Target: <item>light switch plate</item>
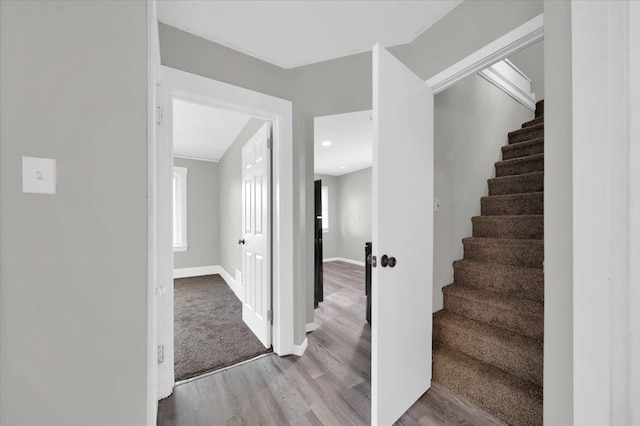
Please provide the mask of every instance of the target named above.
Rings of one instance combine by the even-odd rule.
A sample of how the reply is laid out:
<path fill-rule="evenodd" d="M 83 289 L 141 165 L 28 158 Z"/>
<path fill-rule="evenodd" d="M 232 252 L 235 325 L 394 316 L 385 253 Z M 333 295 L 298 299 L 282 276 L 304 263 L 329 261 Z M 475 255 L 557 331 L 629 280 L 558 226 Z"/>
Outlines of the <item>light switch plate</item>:
<path fill-rule="evenodd" d="M 46 194 L 56 194 L 56 181 L 57 175 L 56 160 L 43 158 L 29 157 L 23 157 L 23 193 Z"/>

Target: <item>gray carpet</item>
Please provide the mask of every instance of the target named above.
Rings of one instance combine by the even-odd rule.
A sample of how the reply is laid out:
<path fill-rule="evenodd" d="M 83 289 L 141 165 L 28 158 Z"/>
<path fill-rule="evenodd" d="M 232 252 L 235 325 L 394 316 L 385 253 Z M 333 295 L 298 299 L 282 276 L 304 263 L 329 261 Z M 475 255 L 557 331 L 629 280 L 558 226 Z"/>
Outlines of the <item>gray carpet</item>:
<path fill-rule="evenodd" d="M 254 357 L 260 354 L 268 352 L 242 320 L 242 304 L 225 282 L 218 274 L 198 277 L 175 279 L 174 286 L 175 380 L 179 381 L 234 364 Z"/>

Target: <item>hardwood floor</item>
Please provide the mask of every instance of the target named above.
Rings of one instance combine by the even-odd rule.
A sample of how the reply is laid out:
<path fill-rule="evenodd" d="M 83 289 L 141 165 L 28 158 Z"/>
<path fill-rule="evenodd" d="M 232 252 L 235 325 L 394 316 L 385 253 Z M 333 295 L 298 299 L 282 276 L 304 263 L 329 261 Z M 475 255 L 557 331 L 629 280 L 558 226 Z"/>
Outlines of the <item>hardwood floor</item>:
<path fill-rule="evenodd" d="M 365 425 L 370 423 L 370 368 L 371 330 L 365 319 L 364 267 L 338 262 L 324 263 L 324 301 L 314 313 L 319 329 L 307 335 L 309 344 L 303 357 L 270 355 L 192 381 L 176 387 L 172 396 L 159 402 L 158 425 L 200 426 L 209 425 Z M 485 425 L 496 424 L 493 419 L 458 400 L 446 390 L 434 386 L 398 420 L 397 425 Z"/>

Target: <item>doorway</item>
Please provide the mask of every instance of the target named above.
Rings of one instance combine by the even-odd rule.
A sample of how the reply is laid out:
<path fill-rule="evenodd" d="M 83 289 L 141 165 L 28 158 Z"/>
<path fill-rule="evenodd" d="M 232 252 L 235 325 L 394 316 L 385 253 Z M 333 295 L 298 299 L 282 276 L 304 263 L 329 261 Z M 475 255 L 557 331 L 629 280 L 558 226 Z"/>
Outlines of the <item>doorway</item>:
<path fill-rule="evenodd" d="M 256 277 L 270 277 L 270 226 L 260 226 L 258 233 L 251 229 L 244 230 L 245 225 L 268 223 L 270 201 L 270 150 L 263 149 L 255 159 L 256 166 L 267 163 L 259 177 L 262 191 L 254 191 L 256 184 L 247 188 L 247 197 L 243 196 L 246 170 L 256 171 L 259 167 L 245 167 L 243 159 L 245 151 L 258 152 L 255 148 L 264 147 L 270 134 L 270 124 L 251 115 L 211 105 L 184 94 L 172 96 L 169 114 L 173 149 L 173 174 L 174 324 L 174 362 L 176 383 L 258 356 L 271 349 L 270 333 L 266 336 L 266 310 L 271 308 L 271 282 L 262 279 L 256 292 Z M 250 258 L 245 262 L 248 245 L 237 244 L 247 239 L 252 253 L 259 252 L 263 271 Z M 266 306 L 263 318 L 255 318 L 255 294 Z M 265 240 L 259 250 L 255 250 L 256 238 Z M 247 181 L 255 184 L 256 178 Z M 242 208 L 246 199 L 247 209 Z M 256 215 L 256 210 L 265 214 Z"/>
<path fill-rule="evenodd" d="M 156 217 L 154 229 L 158 250 L 155 260 L 158 273 L 158 280 L 155 293 L 157 303 L 158 381 L 159 399 L 171 395 L 174 384 L 174 304 L 172 214 L 173 160 L 172 141 L 174 134 L 171 128 L 173 99 L 180 99 L 246 115 L 272 123 L 273 156 L 269 163 L 273 165 L 273 183 L 277 190 L 277 200 L 270 210 L 273 214 L 269 221 L 274 239 L 281 241 L 293 240 L 292 218 L 291 109 L 291 102 L 162 66 L 158 94 L 159 107 L 157 121 L 159 125 L 157 151 L 157 199 L 153 206 Z M 273 283 L 273 315 L 268 321 L 273 324 L 272 344 L 274 352 L 280 355 L 291 354 L 293 347 L 293 283 L 291 267 L 293 255 L 290 244 L 274 245 L 271 259 Z M 227 282 L 242 281 L 242 274 L 232 276 L 223 268 L 215 269 Z M 235 235 L 234 242 L 236 246 L 242 235 Z"/>

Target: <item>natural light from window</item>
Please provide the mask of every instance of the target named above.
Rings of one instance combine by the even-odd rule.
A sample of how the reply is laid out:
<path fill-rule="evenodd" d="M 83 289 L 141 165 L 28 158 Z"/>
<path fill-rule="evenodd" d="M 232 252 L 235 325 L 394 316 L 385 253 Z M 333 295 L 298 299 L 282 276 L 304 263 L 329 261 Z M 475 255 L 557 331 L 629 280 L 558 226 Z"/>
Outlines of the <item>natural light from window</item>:
<path fill-rule="evenodd" d="M 188 247 L 187 242 L 187 179 L 188 169 L 184 167 L 174 167 L 173 178 L 173 245 L 174 251 L 186 251 Z"/>
<path fill-rule="evenodd" d="M 322 218 L 322 228 L 323 232 L 329 232 L 329 205 L 328 186 L 322 186 L 321 190 Z"/>

